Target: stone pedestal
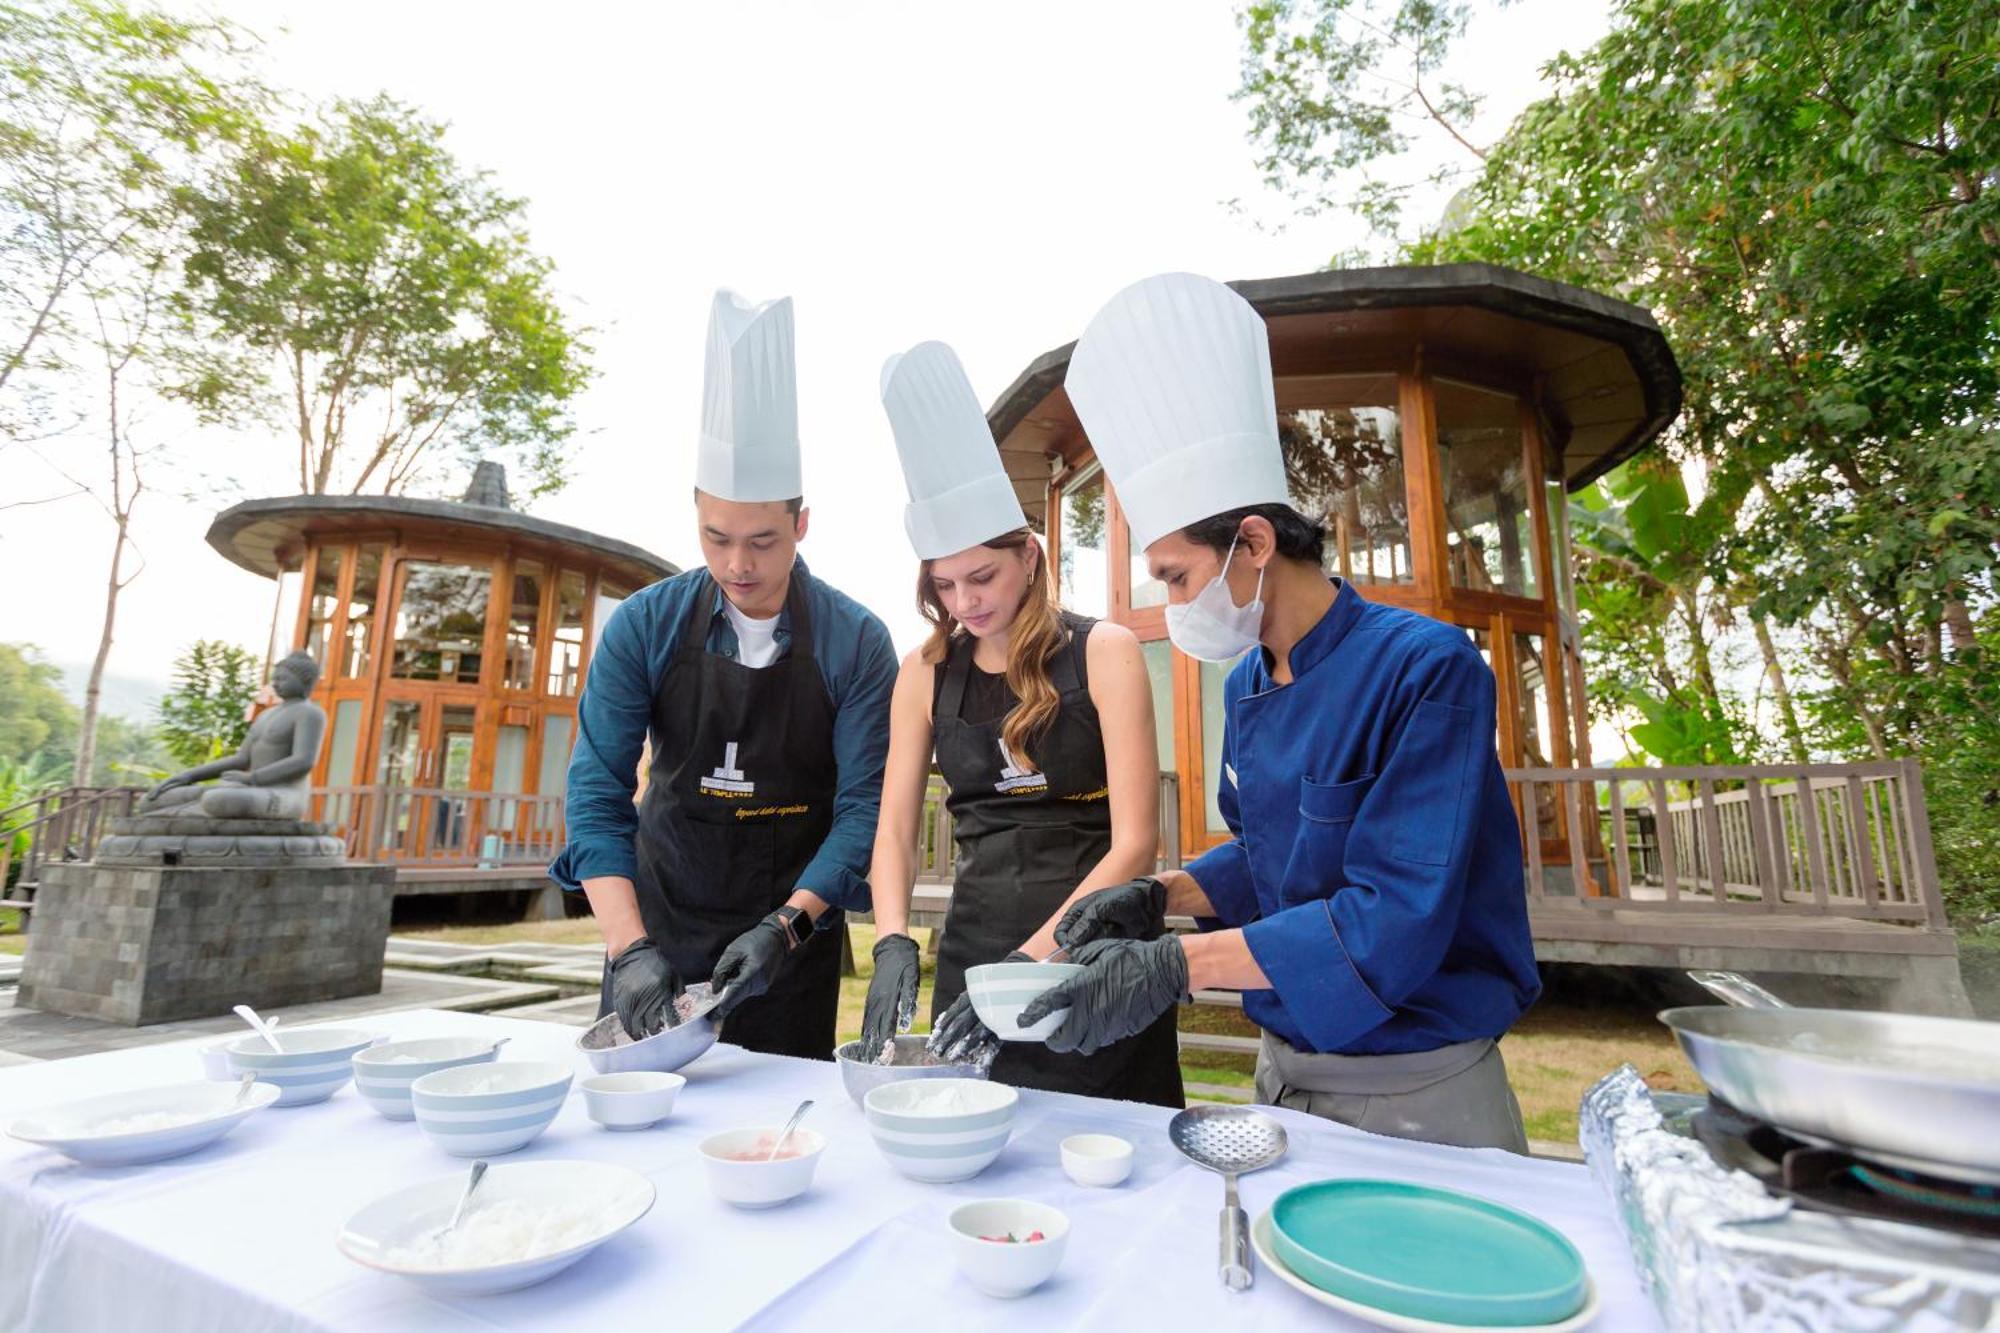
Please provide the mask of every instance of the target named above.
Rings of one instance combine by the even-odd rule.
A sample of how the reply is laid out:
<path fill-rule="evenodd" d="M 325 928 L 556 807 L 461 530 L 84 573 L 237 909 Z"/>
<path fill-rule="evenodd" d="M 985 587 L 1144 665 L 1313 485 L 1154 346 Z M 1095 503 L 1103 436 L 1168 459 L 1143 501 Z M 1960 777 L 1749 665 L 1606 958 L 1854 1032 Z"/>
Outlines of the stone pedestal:
<path fill-rule="evenodd" d="M 51 865 L 44 870 L 18 996 L 20 1005 L 133 1026 L 225 1014 L 236 1003 L 275 1007 L 379 992 L 393 895 L 393 867 L 345 864 L 338 840 L 318 826 L 290 821 L 219 821 L 185 816 L 141 816 L 115 822 L 95 862 Z"/>

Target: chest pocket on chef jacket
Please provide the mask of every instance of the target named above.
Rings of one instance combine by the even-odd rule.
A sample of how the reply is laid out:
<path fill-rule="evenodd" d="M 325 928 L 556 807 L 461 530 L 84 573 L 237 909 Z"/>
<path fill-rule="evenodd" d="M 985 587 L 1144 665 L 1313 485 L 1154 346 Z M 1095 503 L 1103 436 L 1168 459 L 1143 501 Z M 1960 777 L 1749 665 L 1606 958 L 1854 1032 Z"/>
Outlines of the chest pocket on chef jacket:
<path fill-rule="evenodd" d="M 1302 777 L 1298 810 L 1302 818 L 1294 862 L 1286 876 L 1282 895 L 1287 902 L 1320 899 L 1344 883 L 1344 849 L 1358 809 L 1375 782 L 1373 774 L 1346 783 L 1325 783 Z"/>

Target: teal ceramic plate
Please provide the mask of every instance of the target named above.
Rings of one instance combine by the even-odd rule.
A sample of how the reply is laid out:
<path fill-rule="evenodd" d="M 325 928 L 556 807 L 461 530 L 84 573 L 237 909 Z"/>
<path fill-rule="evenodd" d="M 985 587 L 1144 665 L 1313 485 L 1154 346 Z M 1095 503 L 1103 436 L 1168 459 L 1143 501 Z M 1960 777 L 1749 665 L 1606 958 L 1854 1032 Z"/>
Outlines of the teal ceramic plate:
<path fill-rule="evenodd" d="M 1268 1209 L 1252 1223 L 1250 1238 L 1253 1249 L 1261 1265 L 1258 1280 L 1265 1280 L 1266 1273 L 1273 1275 L 1314 1302 L 1364 1322 L 1399 1333 L 1463 1333 L 1465 1326 L 1405 1317 L 1346 1300 L 1315 1287 L 1293 1272 L 1276 1253 L 1272 1241 L 1271 1216 Z M 1511 1333 L 1579 1333 L 1596 1319 L 1601 1309 L 1600 1297 L 1593 1282 L 1589 1289 L 1585 1306 L 1573 1316 L 1559 1323 L 1515 1329 Z"/>
<path fill-rule="evenodd" d="M 1578 1313 L 1589 1298 L 1589 1284 L 1580 1254 L 1560 1232 L 1523 1212 L 1475 1196 L 1393 1180 L 1337 1179 L 1296 1187 L 1277 1198 L 1270 1212 L 1273 1248 L 1289 1269 L 1323 1291 L 1382 1311 L 1448 1325 L 1483 1327 L 1522 1327 L 1557 1323 Z"/>

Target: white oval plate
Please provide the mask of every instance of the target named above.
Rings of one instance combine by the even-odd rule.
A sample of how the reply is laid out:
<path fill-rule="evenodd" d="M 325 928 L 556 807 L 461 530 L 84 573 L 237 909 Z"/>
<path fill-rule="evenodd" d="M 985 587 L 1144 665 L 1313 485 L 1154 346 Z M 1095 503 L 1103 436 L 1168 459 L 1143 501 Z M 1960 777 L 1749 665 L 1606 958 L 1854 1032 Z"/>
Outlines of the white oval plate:
<path fill-rule="evenodd" d="M 1343 1298 L 1313 1285 L 1287 1267 L 1276 1252 L 1271 1239 L 1271 1213 L 1268 1209 L 1252 1222 L 1250 1233 L 1252 1247 L 1264 1267 L 1292 1287 L 1318 1303 L 1394 1333 L 1463 1333 L 1478 1326 L 1438 1322 L 1402 1315 Z M 1576 1333 L 1589 1325 L 1600 1314 L 1601 1300 L 1594 1281 L 1589 1283 L 1588 1294 L 1584 1307 L 1571 1317 L 1558 1323 L 1527 1326 L 1510 1326 L 1506 1333 Z"/>
<path fill-rule="evenodd" d="M 579 1160 L 552 1160 L 497 1165 L 488 1172 L 473 1205 L 504 1200 L 570 1206 L 598 1203 L 608 1206 L 603 1233 L 565 1250 L 528 1259 L 461 1269 L 417 1269 L 390 1265 L 382 1260 L 385 1253 L 447 1223 L 465 1184 L 465 1173 L 458 1172 L 390 1193 L 361 1208 L 348 1219 L 335 1243 L 342 1253 L 359 1264 L 402 1277 L 433 1294 L 448 1296 L 492 1294 L 529 1286 L 552 1277 L 642 1218 L 651 1208 L 657 1195 L 653 1184 L 639 1173 L 611 1164 Z"/>
<path fill-rule="evenodd" d="M 193 1152 L 229 1134 L 243 1119 L 277 1102 L 282 1090 L 273 1084 L 257 1082 L 241 1104 L 236 1103 L 238 1087 L 206 1079 L 94 1096 L 51 1107 L 16 1119 L 8 1128 L 10 1137 L 53 1149 L 87 1166 L 133 1165 L 162 1160 Z M 186 1113 L 203 1112 L 202 1118 L 170 1127 L 115 1134 L 91 1133 L 90 1124 L 128 1116 L 157 1113 Z"/>

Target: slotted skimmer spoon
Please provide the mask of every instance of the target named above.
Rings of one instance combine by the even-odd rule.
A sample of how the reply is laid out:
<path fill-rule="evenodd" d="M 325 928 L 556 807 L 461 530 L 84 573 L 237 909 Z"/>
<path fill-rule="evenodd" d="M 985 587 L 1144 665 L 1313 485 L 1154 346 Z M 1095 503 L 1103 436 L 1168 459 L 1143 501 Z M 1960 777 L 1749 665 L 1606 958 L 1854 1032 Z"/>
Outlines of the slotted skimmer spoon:
<path fill-rule="evenodd" d="M 1238 1198 L 1237 1175 L 1272 1165 L 1284 1156 L 1289 1146 L 1285 1128 L 1267 1114 L 1245 1107 L 1206 1105 L 1182 1110 L 1170 1121 L 1169 1134 L 1174 1147 L 1196 1164 L 1222 1175 L 1225 1182 L 1225 1205 L 1220 1218 L 1220 1278 L 1231 1290 L 1246 1290 L 1253 1281 L 1249 1260 L 1248 1220 Z"/>

